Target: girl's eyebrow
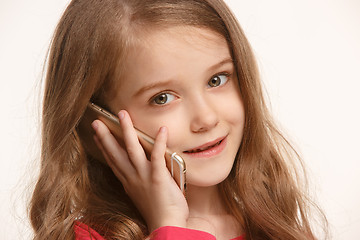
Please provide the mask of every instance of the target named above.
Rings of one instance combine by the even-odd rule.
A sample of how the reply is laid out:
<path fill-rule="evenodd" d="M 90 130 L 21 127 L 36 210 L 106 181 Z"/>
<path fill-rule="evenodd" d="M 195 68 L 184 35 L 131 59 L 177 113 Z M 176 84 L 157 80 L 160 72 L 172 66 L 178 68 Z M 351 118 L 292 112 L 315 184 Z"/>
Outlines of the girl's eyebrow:
<path fill-rule="evenodd" d="M 138 96 L 151 89 L 155 88 L 159 88 L 170 85 L 171 84 L 175 82 L 175 80 L 171 79 L 170 80 L 160 81 L 153 83 L 148 84 L 140 88 L 134 95 L 134 96 Z M 215 70 L 226 64 L 232 63 L 233 65 L 233 59 L 231 58 L 227 58 L 209 67 L 207 71 L 210 72 Z"/>
<path fill-rule="evenodd" d="M 164 81 L 160 81 L 146 85 L 138 90 L 134 95 L 134 96 L 138 96 L 151 89 L 155 88 L 159 88 L 169 85 L 174 82 L 176 81 L 174 80 L 168 80 Z"/>
<path fill-rule="evenodd" d="M 226 64 L 231 63 L 233 64 L 233 59 L 231 58 L 228 58 L 224 59 L 218 63 L 217 63 L 212 66 L 208 68 L 208 71 L 213 71 L 217 69 Z"/>

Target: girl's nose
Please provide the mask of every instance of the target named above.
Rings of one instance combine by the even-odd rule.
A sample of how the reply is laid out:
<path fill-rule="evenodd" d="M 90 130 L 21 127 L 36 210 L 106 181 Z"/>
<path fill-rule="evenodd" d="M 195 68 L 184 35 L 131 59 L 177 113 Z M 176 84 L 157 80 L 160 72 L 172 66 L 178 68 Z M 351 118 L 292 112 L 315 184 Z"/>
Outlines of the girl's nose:
<path fill-rule="evenodd" d="M 217 112 L 215 109 L 215 107 L 208 103 L 204 101 L 200 101 L 202 102 L 196 102 L 198 103 L 191 106 L 192 110 L 192 117 L 190 125 L 191 131 L 196 133 L 208 131 L 213 128 L 218 124 L 219 120 Z"/>

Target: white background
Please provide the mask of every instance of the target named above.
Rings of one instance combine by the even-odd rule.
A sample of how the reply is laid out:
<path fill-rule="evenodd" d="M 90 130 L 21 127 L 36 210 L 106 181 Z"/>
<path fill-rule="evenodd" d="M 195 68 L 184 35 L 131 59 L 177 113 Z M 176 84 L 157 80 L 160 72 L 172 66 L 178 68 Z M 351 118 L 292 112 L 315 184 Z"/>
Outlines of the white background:
<path fill-rule="evenodd" d="M 254 49 L 275 117 L 289 136 L 304 158 L 310 173 L 311 189 L 329 218 L 333 235 L 332 239 L 359 239 L 360 233 L 360 146 L 360 93 L 360 0 L 271 0 L 226 0 L 237 16 Z M 40 82 L 45 55 L 55 26 L 69 0 L 0 0 L 0 99 L 1 103 L 0 136 L 0 239 L 29 239 L 31 234 L 26 214 L 26 205 L 37 171 L 37 159 L 39 139 L 38 112 Z"/>

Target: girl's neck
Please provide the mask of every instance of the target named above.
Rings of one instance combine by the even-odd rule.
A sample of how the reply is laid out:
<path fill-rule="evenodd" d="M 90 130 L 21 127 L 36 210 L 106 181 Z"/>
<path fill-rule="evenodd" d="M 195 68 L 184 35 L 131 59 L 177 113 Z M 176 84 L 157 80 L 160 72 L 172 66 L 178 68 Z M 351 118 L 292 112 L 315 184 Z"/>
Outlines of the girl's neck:
<path fill-rule="evenodd" d="M 207 187 L 201 187 L 190 185 L 188 185 L 187 188 L 186 196 L 189 208 L 190 215 L 195 217 L 198 215 L 203 216 L 222 215 L 227 214 L 224 204 L 221 199 L 218 189 L 218 185 Z"/>
<path fill-rule="evenodd" d="M 189 185 L 187 189 L 187 193 L 186 195 L 189 208 L 189 218 L 187 223 L 187 227 L 208 232 L 214 235 L 218 239 L 231 239 L 241 235 L 242 231 L 240 225 L 232 215 L 232 214 L 227 211 L 225 206 L 222 200 L 217 186 L 205 187 L 190 186 Z"/>

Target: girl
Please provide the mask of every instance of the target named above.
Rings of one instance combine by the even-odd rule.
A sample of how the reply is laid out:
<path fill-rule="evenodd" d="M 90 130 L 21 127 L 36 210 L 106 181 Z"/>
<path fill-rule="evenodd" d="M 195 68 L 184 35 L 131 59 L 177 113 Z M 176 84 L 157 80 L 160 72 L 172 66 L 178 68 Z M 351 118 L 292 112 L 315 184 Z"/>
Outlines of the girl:
<path fill-rule="evenodd" d="M 264 102 L 256 65 L 250 46 L 232 13 L 221 0 L 73 0 L 66 10 L 58 25 L 52 42 L 46 79 L 43 109 L 41 172 L 31 202 L 30 217 L 35 233 L 34 239 L 154 239 L 245 239 L 315 239 L 308 217 L 309 202 L 298 184 L 298 177 L 292 163 L 298 156 L 273 123 Z M 125 141 L 124 148 L 118 143 L 104 123 L 98 120 L 93 122 L 94 138 L 108 164 L 103 163 L 92 157 L 85 149 L 78 128 L 88 102 L 94 102 L 118 114 Z M 184 196 L 166 168 L 164 156 L 166 146 L 178 153 L 185 159 L 187 167 L 187 190 Z M 156 138 L 152 154 L 145 153 L 139 142 L 133 125 Z"/>

